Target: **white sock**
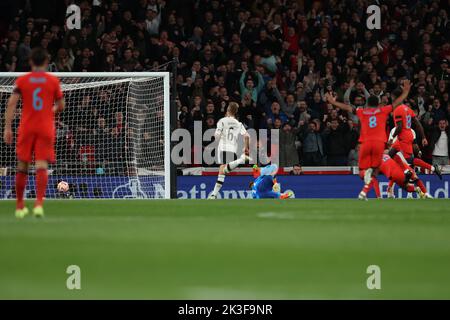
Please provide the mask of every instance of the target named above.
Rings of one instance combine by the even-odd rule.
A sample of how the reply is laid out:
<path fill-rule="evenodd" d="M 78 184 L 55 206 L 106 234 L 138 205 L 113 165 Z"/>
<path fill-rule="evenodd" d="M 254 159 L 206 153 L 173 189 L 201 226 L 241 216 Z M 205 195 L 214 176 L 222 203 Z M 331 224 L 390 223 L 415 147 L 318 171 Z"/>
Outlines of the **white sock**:
<path fill-rule="evenodd" d="M 226 165 L 225 170 L 224 168 L 225 173 L 229 173 L 230 172 L 245 162 L 245 159 L 240 158 L 238 159 L 233 161 Z"/>
<path fill-rule="evenodd" d="M 217 195 L 221 188 L 223 184 L 225 177 L 225 175 L 221 174 L 219 174 L 217 180 L 217 181 L 214 188 L 212 195 L 217 196 Z"/>
<path fill-rule="evenodd" d="M 398 152 L 397 154 L 400 158 L 403 163 L 407 166 L 409 166 L 409 165 L 402 152 Z"/>

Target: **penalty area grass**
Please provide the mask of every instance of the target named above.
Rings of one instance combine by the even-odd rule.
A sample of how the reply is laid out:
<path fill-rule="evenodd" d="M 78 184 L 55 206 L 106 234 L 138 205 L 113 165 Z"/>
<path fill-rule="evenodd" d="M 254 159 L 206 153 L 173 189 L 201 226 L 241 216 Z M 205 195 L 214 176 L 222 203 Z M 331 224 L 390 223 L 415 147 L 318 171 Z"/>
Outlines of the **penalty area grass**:
<path fill-rule="evenodd" d="M 450 299 L 450 202 L 446 200 L 372 200 L 368 201 L 346 200 L 293 200 L 271 200 L 55 200 L 45 202 L 45 219 L 39 219 L 29 216 L 22 220 L 14 218 L 14 201 L 0 201 L 0 299 L 321 299 Z M 80 266 L 81 273 L 81 290 L 70 290 L 66 288 L 67 268 L 72 265 Z M 375 264 L 381 269 L 381 290 L 368 290 L 367 285 L 367 267 Z"/>

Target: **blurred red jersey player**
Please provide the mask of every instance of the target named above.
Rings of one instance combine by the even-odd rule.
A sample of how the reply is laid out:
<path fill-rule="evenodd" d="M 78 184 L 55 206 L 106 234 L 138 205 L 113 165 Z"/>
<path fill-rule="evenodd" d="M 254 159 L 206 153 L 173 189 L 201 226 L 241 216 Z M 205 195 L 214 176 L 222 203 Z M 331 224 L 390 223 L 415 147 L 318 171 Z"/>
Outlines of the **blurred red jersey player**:
<path fill-rule="evenodd" d="M 440 167 L 436 165 L 432 166 L 421 159 L 414 156 L 415 134 L 414 130 L 412 128 L 413 124 L 418 131 L 421 138 L 422 136 L 422 146 L 427 146 L 428 142 L 425 136 L 423 127 L 413 111 L 409 106 L 403 104 L 394 110 L 394 115 L 395 127 L 391 133 L 391 137 L 389 141 L 391 145 L 389 152 L 390 157 L 394 159 L 403 158 L 410 166 L 418 166 L 428 170 L 438 175 L 439 178 L 442 179 L 441 171 Z M 399 163 L 405 171 L 407 169 L 403 163 Z M 393 96 L 397 95 L 398 91 L 394 90 Z"/>
<path fill-rule="evenodd" d="M 389 153 L 392 159 L 396 153 L 401 151 L 404 157 L 408 160 L 412 160 L 413 151 L 413 147 L 415 136 L 412 128 L 413 124 L 419 132 L 419 134 L 422 138 L 422 145 L 426 146 L 428 143 L 425 137 L 424 131 L 420 121 L 418 121 L 414 112 L 410 107 L 405 104 L 402 104 L 396 108 L 393 114 L 394 118 L 395 126 L 395 130 L 393 134 L 394 140 L 397 136 L 397 142 L 392 147 Z M 398 94 L 395 90 L 393 93 L 394 97 L 397 93 Z"/>
<path fill-rule="evenodd" d="M 24 192 L 27 182 L 29 164 L 32 162 L 34 156 L 36 172 L 36 200 L 33 211 L 34 216 L 43 216 L 43 201 L 48 179 L 47 169 L 48 163 L 56 161 L 54 149 L 55 135 L 54 115 L 64 109 L 65 103 L 58 78 L 46 72 L 48 65 L 48 56 L 46 51 L 40 48 L 32 49 L 30 57 L 30 63 L 32 71 L 18 78 L 13 92 L 8 101 L 5 117 L 4 141 L 9 145 L 13 142 L 12 124 L 18 102 L 22 99 L 22 109 L 20 122 L 18 130 L 16 149 L 18 163 L 16 177 L 16 217 L 22 218 L 29 212 L 24 203 Z"/>
<path fill-rule="evenodd" d="M 405 174 L 399 164 L 394 160 L 387 154 L 384 154 L 382 158 L 382 163 L 380 167 L 381 173 L 385 175 L 390 181 L 392 181 L 407 191 L 412 192 L 416 191 L 413 185 L 408 183 L 405 178 Z"/>
<path fill-rule="evenodd" d="M 387 140 L 386 129 L 386 124 L 389 114 L 393 111 L 395 107 L 401 104 L 404 99 L 408 96 L 411 85 L 407 79 L 403 83 L 403 90 L 401 95 L 390 105 L 380 107 L 379 98 L 373 95 L 368 98 L 367 107 L 356 109 L 356 114 L 360 120 L 361 124 L 360 135 L 360 142 L 361 144 L 359 156 L 359 168 L 361 172 L 364 171 L 364 179 L 365 187 L 369 186 L 374 178 L 378 175 L 379 169 Z M 335 97 L 327 93 L 326 97 L 327 101 L 339 108 L 350 113 L 353 113 L 353 108 L 346 104 L 337 102 Z M 366 199 L 366 194 L 363 189 L 358 197 L 361 199 Z"/>

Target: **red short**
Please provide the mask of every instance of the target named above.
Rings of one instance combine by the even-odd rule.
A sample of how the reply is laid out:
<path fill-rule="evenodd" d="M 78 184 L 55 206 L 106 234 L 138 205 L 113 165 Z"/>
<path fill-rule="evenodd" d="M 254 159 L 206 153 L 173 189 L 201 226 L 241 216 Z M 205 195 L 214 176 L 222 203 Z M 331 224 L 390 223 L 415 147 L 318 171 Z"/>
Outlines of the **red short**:
<path fill-rule="evenodd" d="M 392 144 L 392 148 L 399 152 L 402 152 L 403 156 L 404 154 L 405 159 L 407 159 L 411 158 L 413 150 L 413 145 L 412 147 L 413 142 L 411 141 L 409 141 L 405 142 L 398 139 Z"/>
<path fill-rule="evenodd" d="M 359 158 L 359 169 L 364 170 L 370 168 L 378 168 L 381 164 L 382 159 L 385 148 L 385 143 L 380 141 L 367 141 L 362 143 L 360 147 Z"/>
<path fill-rule="evenodd" d="M 397 185 L 402 186 L 403 186 L 405 178 L 404 172 L 399 168 L 401 167 L 394 167 L 396 168 L 391 168 L 390 175 L 389 179 L 395 182 Z"/>
<path fill-rule="evenodd" d="M 44 135 L 36 133 L 31 133 L 27 134 L 19 134 L 17 140 L 16 151 L 18 160 L 29 163 L 32 161 L 34 154 L 34 159 L 37 160 L 52 162 L 55 162 L 55 157 L 54 144 L 55 140 L 53 136 Z"/>

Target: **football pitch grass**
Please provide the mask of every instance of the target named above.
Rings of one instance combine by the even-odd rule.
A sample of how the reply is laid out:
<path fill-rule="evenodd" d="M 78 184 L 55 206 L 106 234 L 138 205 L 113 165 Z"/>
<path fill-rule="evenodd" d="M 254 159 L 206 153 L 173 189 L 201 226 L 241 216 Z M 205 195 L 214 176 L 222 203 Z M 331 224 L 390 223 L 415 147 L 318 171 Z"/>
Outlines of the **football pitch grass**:
<path fill-rule="evenodd" d="M 22 220 L 15 219 L 13 201 L 0 201 L 0 299 L 238 299 L 450 299 L 450 202 L 446 200 L 373 200 L 366 202 L 354 200 L 292 200 L 284 201 L 272 200 L 128 200 L 46 201 L 46 218 L 38 219 L 29 216 Z M 81 290 L 67 290 L 66 285 L 67 275 L 66 270 L 69 265 L 78 265 L 81 270 Z M 381 270 L 381 290 L 369 290 L 366 286 L 368 265 L 378 265 Z"/>

